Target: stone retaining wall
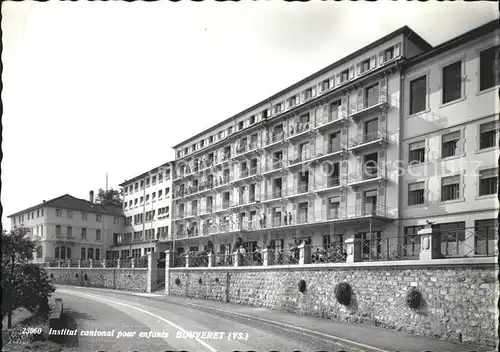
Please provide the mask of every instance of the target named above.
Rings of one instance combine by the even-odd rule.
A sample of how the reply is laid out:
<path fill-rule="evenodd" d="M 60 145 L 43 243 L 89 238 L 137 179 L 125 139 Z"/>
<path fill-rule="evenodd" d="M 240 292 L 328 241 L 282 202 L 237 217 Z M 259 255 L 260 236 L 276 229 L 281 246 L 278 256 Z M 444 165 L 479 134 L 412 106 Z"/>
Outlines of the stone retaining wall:
<path fill-rule="evenodd" d="M 413 334 L 459 342 L 468 342 L 495 347 L 498 316 L 496 305 L 498 300 L 497 267 L 491 259 L 471 261 L 466 265 L 456 260 L 443 260 L 427 265 L 421 262 L 414 263 L 406 262 L 363 265 L 332 265 L 299 267 L 239 268 L 167 268 L 166 290 L 169 294 L 252 305 L 302 314 L 312 315 L 344 322 L 369 324 Z M 336 302 L 335 287 L 339 282 L 347 282 L 352 286 L 353 297 L 350 305 L 346 307 Z M 405 299 L 409 287 L 416 287 L 422 294 L 424 306 L 415 310 L 406 306 Z M 304 279 L 307 286 L 305 293 L 298 292 L 298 281 Z M 177 277 L 181 282 L 176 284 Z"/>
<path fill-rule="evenodd" d="M 126 268 L 122 269 L 114 268 L 45 268 L 49 276 L 55 284 L 104 288 L 142 292 L 147 292 L 147 287 L 148 272 L 147 268 Z"/>

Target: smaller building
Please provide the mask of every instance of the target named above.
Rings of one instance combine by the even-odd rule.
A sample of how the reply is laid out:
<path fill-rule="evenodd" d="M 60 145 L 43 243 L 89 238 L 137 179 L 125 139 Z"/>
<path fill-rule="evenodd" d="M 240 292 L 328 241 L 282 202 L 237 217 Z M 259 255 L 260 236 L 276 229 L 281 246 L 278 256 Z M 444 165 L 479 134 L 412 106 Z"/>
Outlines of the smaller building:
<path fill-rule="evenodd" d="M 129 179 L 121 184 L 123 195 L 123 210 L 126 221 L 123 234 L 113 239 L 111 258 L 141 257 L 150 252 L 159 252 L 163 259 L 165 250 L 170 249 L 172 242 L 171 209 L 172 205 L 172 163 L 167 163 Z"/>
<path fill-rule="evenodd" d="M 84 260 L 88 259 L 103 260 L 107 250 L 113 243 L 113 238 L 123 233 L 125 219 L 121 206 L 94 204 L 94 191 L 90 191 L 88 200 L 76 198 L 68 194 L 41 203 L 8 216 L 11 220 L 11 228 L 27 228 L 31 237 L 38 242 L 35 257 L 35 262 L 48 262 L 57 260 L 80 259 Z"/>

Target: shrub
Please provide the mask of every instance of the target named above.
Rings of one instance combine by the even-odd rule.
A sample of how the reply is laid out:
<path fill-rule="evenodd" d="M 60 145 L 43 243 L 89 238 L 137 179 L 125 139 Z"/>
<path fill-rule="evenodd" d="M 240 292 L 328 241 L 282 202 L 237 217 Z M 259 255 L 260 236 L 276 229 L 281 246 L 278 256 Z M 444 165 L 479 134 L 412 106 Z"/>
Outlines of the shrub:
<path fill-rule="evenodd" d="M 306 290 L 306 282 L 304 280 L 300 280 L 298 284 L 298 288 L 299 292 L 304 293 Z"/>
<path fill-rule="evenodd" d="M 352 296 L 352 290 L 349 284 L 345 282 L 341 283 L 339 283 L 335 288 L 335 296 L 338 302 L 343 305 L 348 306 L 350 304 Z"/>
<path fill-rule="evenodd" d="M 215 279 L 216 284 L 217 283 L 219 283 L 219 279 L 217 276 Z"/>
<path fill-rule="evenodd" d="M 409 308 L 413 309 L 417 309 L 421 306 L 422 300 L 422 296 L 420 292 L 414 287 L 411 287 L 408 291 L 406 297 L 406 303 Z"/>
<path fill-rule="evenodd" d="M 177 278 L 175 279 L 175 283 L 177 286 L 180 285 L 180 280 L 181 279 Z"/>
<path fill-rule="evenodd" d="M 201 286 L 202 282 L 202 280 L 203 279 L 199 278 L 198 282 Z"/>

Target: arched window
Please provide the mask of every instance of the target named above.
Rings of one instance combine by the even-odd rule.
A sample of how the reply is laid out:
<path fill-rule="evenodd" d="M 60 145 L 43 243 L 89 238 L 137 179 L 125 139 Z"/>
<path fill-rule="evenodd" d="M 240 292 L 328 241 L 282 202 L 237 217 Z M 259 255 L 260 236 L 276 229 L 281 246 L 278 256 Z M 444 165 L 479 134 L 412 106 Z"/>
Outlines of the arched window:
<path fill-rule="evenodd" d="M 101 250 L 97 249 L 95 251 L 95 258 L 96 260 L 100 260 L 100 251 Z"/>
<path fill-rule="evenodd" d="M 93 254 L 93 250 L 94 249 L 90 248 L 88 250 L 88 259 L 94 259 L 93 256 L 94 252 Z"/>
<path fill-rule="evenodd" d="M 60 258 L 61 260 L 65 260 L 66 258 L 66 248 L 68 247 L 62 246 L 60 248 Z"/>
<path fill-rule="evenodd" d="M 66 247 L 66 251 L 67 255 L 66 259 L 71 259 L 72 255 L 71 256 L 72 252 L 71 254 L 71 249 L 70 247 Z"/>
<path fill-rule="evenodd" d="M 86 254 L 86 250 L 85 248 L 81 248 L 81 259 L 84 260 L 85 260 Z"/>
<path fill-rule="evenodd" d="M 55 257 L 56 259 L 60 259 L 60 249 L 61 248 L 57 247 L 55 249 Z"/>
<path fill-rule="evenodd" d="M 71 226 L 67 226 L 67 236 L 70 237 L 72 236 L 72 228 Z"/>
<path fill-rule="evenodd" d="M 42 258 L 43 256 L 43 250 L 42 246 L 38 246 L 36 249 L 36 258 Z"/>
<path fill-rule="evenodd" d="M 56 225 L 56 235 L 59 236 L 61 235 L 61 227 L 60 225 Z"/>

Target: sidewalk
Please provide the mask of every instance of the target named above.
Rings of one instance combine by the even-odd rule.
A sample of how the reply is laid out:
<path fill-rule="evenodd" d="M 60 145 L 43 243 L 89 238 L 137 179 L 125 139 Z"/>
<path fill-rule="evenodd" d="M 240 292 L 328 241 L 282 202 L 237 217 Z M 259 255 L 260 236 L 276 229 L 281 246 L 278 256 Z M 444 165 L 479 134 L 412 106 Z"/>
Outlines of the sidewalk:
<path fill-rule="evenodd" d="M 263 308 L 206 300 L 174 296 L 167 296 L 157 293 L 150 294 L 104 289 L 77 287 L 80 289 L 111 292 L 119 294 L 141 296 L 146 298 L 189 306 L 196 306 L 201 309 L 215 310 L 221 313 L 232 314 L 245 318 L 257 320 L 269 324 L 304 333 L 329 340 L 336 340 L 360 348 L 383 352 L 395 351 L 408 352 L 437 351 L 441 352 L 450 351 L 456 352 L 461 351 L 495 351 L 494 347 L 487 348 L 473 345 L 456 343 L 412 335 L 372 326 L 345 323 L 309 316 L 305 316 Z"/>

